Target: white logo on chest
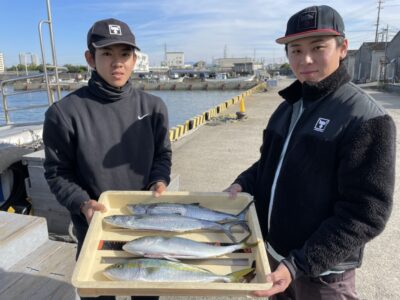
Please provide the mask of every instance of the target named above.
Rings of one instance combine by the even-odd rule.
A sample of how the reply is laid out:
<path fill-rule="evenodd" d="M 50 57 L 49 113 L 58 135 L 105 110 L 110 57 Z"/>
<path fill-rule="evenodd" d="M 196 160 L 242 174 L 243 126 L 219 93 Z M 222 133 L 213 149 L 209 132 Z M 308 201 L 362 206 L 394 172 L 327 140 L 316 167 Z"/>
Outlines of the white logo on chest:
<path fill-rule="evenodd" d="M 314 130 L 320 132 L 324 132 L 326 128 L 330 121 L 329 119 L 321 118 L 320 117 L 314 127 Z"/>
<path fill-rule="evenodd" d="M 142 116 L 138 115 L 138 120 L 142 120 L 144 118 L 149 115 L 148 112 L 147 114 L 143 115 Z"/>

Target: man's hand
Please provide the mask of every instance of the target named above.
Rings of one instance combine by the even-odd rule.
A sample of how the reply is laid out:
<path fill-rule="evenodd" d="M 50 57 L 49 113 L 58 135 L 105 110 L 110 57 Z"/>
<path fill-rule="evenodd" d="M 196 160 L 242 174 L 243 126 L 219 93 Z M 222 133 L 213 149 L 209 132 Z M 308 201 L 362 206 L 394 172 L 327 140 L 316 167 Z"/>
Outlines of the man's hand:
<path fill-rule="evenodd" d="M 105 206 L 103 204 L 99 203 L 95 200 L 91 200 L 93 199 L 86 201 L 81 207 L 81 211 L 84 215 L 86 218 L 88 224 L 90 224 L 92 218 L 95 211 L 97 211 L 106 212 L 107 210 Z"/>
<path fill-rule="evenodd" d="M 229 197 L 233 199 L 234 198 L 237 196 L 237 193 L 242 192 L 242 188 L 240 184 L 236 183 L 233 184 L 223 191 L 225 192 L 229 192 Z"/>
<path fill-rule="evenodd" d="M 161 194 L 167 190 L 167 187 L 165 183 L 166 182 L 160 181 L 155 183 L 150 187 L 150 191 L 151 191 L 155 192 L 152 194 L 157 198 L 161 196 Z"/>
<path fill-rule="evenodd" d="M 290 284 L 292 280 L 291 275 L 287 267 L 282 263 L 280 263 L 277 268 L 273 273 L 268 274 L 266 278 L 268 282 L 272 282 L 273 284 L 271 288 L 267 290 L 259 291 L 255 291 L 252 295 L 259 297 L 269 297 L 278 293 L 285 291 Z"/>

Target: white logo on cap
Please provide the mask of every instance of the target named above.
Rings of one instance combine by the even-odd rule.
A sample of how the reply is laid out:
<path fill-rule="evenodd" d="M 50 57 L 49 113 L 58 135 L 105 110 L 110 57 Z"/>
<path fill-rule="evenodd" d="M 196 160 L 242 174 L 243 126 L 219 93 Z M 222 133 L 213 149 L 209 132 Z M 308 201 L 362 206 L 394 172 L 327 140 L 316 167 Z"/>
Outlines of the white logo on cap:
<path fill-rule="evenodd" d="M 109 29 L 110 35 L 122 35 L 121 28 L 119 25 L 109 25 Z"/>
<path fill-rule="evenodd" d="M 321 118 L 320 117 L 314 127 L 314 130 L 320 132 L 324 132 L 326 128 L 330 121 L 329 119 Z"/>

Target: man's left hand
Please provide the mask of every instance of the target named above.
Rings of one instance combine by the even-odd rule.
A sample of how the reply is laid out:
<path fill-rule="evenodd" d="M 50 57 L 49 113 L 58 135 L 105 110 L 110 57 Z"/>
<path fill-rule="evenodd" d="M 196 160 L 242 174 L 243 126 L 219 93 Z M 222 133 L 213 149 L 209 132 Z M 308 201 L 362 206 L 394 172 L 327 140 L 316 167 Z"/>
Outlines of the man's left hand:
<path fill-rule="evenodd" d="M 167 190 L 167 186 L 166 186 L 165 182 L 160 181 L 155 183 L 150 187 L 150 191 L 151 191 L 155 192 L 153 193 L 156 198 L 161 196 L 162 193 Z"/>
<path fill-rule="evenodd" d="M 280 263 L 275 271 L 267 275 L 267 282 L 272 282 L 273 285 L 270 289 L 261 291 L 255 291 L 252 295 L 259 297 L 269 297 L 278 293 L 285 291 L 290 284 L 292 280 L 291 275 L 287 267 L 282 263 Z"/>

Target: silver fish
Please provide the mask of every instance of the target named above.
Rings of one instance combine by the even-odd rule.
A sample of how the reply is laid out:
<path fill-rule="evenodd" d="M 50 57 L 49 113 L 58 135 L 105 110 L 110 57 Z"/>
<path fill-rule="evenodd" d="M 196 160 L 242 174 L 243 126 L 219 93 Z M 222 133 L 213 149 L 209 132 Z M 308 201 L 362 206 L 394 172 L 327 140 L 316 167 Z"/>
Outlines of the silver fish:
<path fill-rule="evenodd" d="M 124 263 L 120 263 L 109 266 L 103 271 L 104 275 L 111 280 L 124 281 L 166 282 L 245 282 L 249 282 L 254 276 L 254 268 L 247 268 L 225 275 L 219 275 L 211 272 L 211 271 L 192 265 L 177 262 L 173 262 L 165 260 L 143 258 L 145 259 L 132 259 Z"/>
<path fill-rule="evenodd" d="M 125 244 L 122 248 L 129 253 L 146 257 L 159 258 L 164 258 L 175 261 L 178 259 L 199 259 L 217 257 L 241 249 L 254 247 L 259 243 L 249 243 L 245 242 L 237 243 L 225 246 L 220 246 L 179 237 L 147 236 L 136 239 Z"/>
<path fill-rule="evenodd" d="M 253 201 L 251 201 L 242 211 L 237 214 L 231 214 L 213 210 L 202 206 L 198 203 L 189 204 L 171 203 L 164 203 L 142 204 L 128 204 L 127 206 L 130 212 L 134 214 L 146 214 L 150 215 L 167 214 L 175 214 L 193 218 L 211 221 L 215 222 L 244 221 L 247 213 Z"/>
<path fill-rule="evenodd" d="M 113 216 L 108 216 L 103 219 L 105 223 L 115 226 L 125 228 L 139 230 L 152 230 L 174 232 L 184 232 L 198 230 L 212 230 L 224 232 L 232 241 L 236 242 L 236 240 L 232 233 L 231 228 L 235 226 L 240 226 L 248 232 L 250 233 L 250 230 L 245 221 L 235 221 L 222 224 L 214 222 L 176 215 L 111 215 Z"/>

